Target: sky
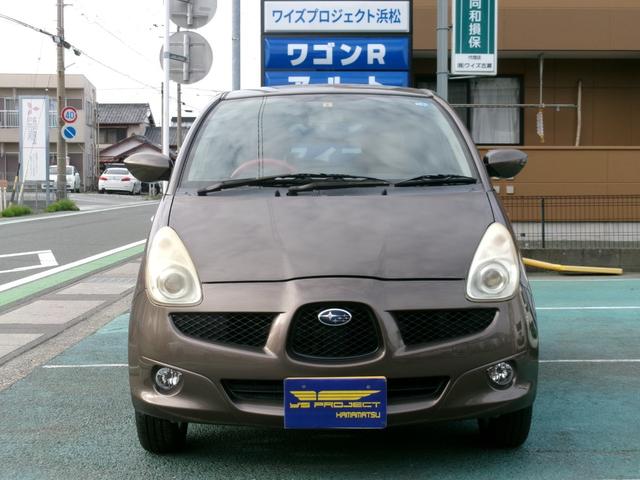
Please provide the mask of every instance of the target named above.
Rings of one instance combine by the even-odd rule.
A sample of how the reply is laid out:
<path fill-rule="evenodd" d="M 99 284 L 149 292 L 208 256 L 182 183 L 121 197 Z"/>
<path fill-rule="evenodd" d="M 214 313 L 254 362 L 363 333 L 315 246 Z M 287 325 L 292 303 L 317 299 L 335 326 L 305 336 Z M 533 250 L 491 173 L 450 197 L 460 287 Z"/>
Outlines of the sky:
<path fill-rule="evenodd" d="M 164 34 L 164 0 L 65 0 L 65 40 L 111 68 L 106 68 L 84 56 L 76 56 L 68 49 L 65 56 L 67 74 L 83 74 L 95 85 L 99 103 L 150 103 L 155 120 L 159 125 L 161 117 L 161 100 L 160 87 L 163 77 L 159 56 Z M 217 0 L 216 14 L 209 24 L 195 31 L 207 39 L 213 50 L 213 65 L 208 75 L 200 82 L 182 86 L 183 116 L 198 114 L 217 91 L 231 89 L 231 14 L 232 0 Z M 0 73 L 56 74 L 56 47 L 52 40 L 45 35 L 0 18 L 0 42 L 2 46 Z M 260 85 L 260 0 L 241 0 L 242 24 L 241 29 L 242 88 L 252 88 Z M 0 0 L 0 13 L 53 33 L 57 32 L 56 0 Z M 175 83 L 171 82 L 171 115 L 176 116 Z M 176 32 L 176 26 L 171 22 L 171 31 Z M 125 74 L 117 74 L 113 69 Z"/>

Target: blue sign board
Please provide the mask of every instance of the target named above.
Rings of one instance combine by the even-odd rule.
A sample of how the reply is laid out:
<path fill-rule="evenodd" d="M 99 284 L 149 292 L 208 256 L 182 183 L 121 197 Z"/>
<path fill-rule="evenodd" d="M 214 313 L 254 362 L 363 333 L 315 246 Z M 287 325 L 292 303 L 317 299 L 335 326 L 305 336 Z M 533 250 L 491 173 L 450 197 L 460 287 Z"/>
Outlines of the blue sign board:
<path fill-rule="evenodd" d="M 268 86 L 299 84 L 363 84 L 408 87 L 410 83 L 412 53 L 411 48 L 412 2 L 408 0 L 262 0 L 262 63 L 263 85 Z"/>
<path fill-rule="evenodd" d="M 284 413 L 285 428 L 298 429 L 352 428 L 385 428 L 387 399 L 386 379 L 382 377 L 359 377 L 339 378 L 289 378 L 284 381 L 285 398 Z"/>
<path fill-rule="evenodd" d="M 75 138 L 77 134 L 77 129 L 74 127 L 69 125 L 65 125 L 62 130 L 62 135 L 65 140 L 71 140 Z"/>
<path fill-rule="evenodd" d="M 408 72 L 374 71 L 359 71 L 355 72 L 347 71 L 265 71 L 265 86 L 269 86 L 317 84 L 361 84 L 378 85 L 397 86 L 401 87 L 408 86 L 409 78 Z"/>
<path fill-rule="evenodd" d="M 409 37 L 391 37 L 265 37 L 264 42 L 264 69 L 275 69 L 332 70 L 392 70 L 405 71 L 409 69 Z"/>

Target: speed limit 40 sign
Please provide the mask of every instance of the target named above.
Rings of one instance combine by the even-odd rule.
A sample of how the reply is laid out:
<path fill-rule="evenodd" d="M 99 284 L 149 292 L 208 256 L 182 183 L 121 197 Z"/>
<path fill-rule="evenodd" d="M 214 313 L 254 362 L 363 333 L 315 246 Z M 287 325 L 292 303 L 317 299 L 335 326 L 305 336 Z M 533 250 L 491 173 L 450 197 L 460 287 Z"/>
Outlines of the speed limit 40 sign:
<path fill-rule="evenodd" d="M 78 112 L 77 112 L 76 108 L 68 106 L 63 109 L 61 113 L 62 120 L 66 123 L 73 123 L 77 120 L 78 116 Z"/>

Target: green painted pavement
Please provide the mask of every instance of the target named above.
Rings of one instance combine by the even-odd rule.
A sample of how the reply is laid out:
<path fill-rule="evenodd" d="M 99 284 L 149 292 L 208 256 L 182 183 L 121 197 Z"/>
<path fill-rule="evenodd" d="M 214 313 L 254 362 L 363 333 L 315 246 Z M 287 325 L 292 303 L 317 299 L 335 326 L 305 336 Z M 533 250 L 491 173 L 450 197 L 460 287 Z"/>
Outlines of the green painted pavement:
<path fill-rule="evenodd" d="M 617 279 L 606 280 L 602 279 L 584 280 L 573 281 L 569 279 L 552 281 L 547 280 L 541 281 L 532 280 L 532 286 L 537 307 L 563 307 L 567 306 L 576 307 L 611 306 L 640 306 L 640 279 L 621 280 Z M 640 309 L 636 312 L 640 318 Z"/>
<path fill-rule="evenodd" d="M 640 399 L 640 364 L 568 364 L 542 363 L 532 431 L 527 444 L 515 451 L 486 450 L 479 442 L 474 421 L 377 431 L 341 431 L 307 432 L 249 428 L 190 425 L 188 451 L 164 457 L 147 454 L 137 443 L 129 398 L 126 367 L 40 369 L 0 394 L 0 479 L 109 478 L 272 479 L 379 478 L 497 479 L 530 478 L 551 479 L 640 478 Z M 542 359 L 621 357 L 629 355 L 634 342 L 640 344 L 640 320 L 636 311 L 540 311 Z M 125 314 L 49 363 L 57 365 L 126 363 L 127 319 Z M 542 282 L 534 284 L 538 306 L 545 307 L 562 298 L 592 302 L 595 295 L 613 305 L 634 294 L 634 282 L 600 283 L 563 281 L 550 288 Z"/>
<path fill-rule="evenodd" d="M 28 297 L 53 287 L 58 286 L 70 281 L 105 268 L 140 254 L 144 251 L 144 245 L 139 245 L 90 262 L 43 278 L 11 289 L 0 293 L 0 307 Z"/>

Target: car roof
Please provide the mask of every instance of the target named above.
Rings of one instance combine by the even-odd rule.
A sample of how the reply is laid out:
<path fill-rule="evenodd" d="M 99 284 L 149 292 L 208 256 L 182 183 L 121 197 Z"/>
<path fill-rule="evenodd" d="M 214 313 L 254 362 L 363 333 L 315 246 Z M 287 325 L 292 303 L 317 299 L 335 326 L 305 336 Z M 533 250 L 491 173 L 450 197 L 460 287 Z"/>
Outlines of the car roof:
<path fill-rule="evenodd" d="M 298 94 L 329 94 L 360 93 L 374 95 L 418 96 L 429 97 L 435 96 L 430 90 L 399 87 L 373 86 L 371 85 L 350 85 L 346 84 L 334 85 L 315 85 L 291 85 L 275 87 L 263 87 L 252 89 L 231 91 L 223 94 L 223 99 L 232 99 L 262 96 L 297 95 Z"/>

